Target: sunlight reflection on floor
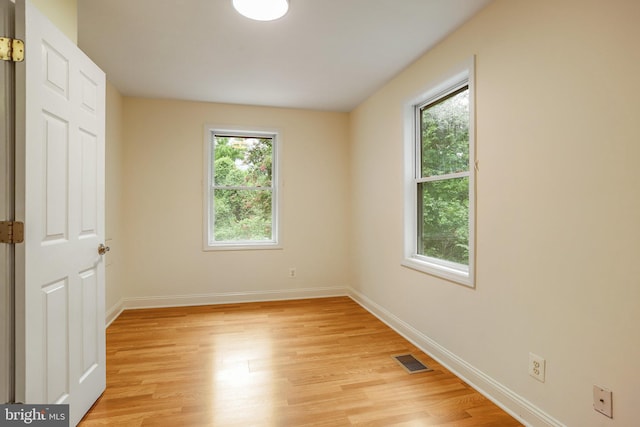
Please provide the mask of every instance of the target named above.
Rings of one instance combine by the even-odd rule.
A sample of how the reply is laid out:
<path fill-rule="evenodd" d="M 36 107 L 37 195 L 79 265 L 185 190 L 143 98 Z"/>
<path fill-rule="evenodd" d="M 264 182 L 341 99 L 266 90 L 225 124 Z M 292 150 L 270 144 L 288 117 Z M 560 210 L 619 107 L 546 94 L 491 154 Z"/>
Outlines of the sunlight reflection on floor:
<path fill-rule="evenodd" d="M 276 395 L 273 391 L 274 380 L 270 369 L 263 369 L 256 371 L 251 370 L 250 364 L 252 360 L 257 361 L 268 360 L 272 359 L 272 345 L 267 331 L 256 340 L 239 340 L 237 336 L 229 335 L 220 335 L 215 337 L 215 346 L 216 350 L 212 370 L 214 377 L 214 410 L 213 417 L 216 423 L 223 425 L 241 423 L 245 420 L 249 424 L 258 420 L 266 421 L 273 418 Z"/>

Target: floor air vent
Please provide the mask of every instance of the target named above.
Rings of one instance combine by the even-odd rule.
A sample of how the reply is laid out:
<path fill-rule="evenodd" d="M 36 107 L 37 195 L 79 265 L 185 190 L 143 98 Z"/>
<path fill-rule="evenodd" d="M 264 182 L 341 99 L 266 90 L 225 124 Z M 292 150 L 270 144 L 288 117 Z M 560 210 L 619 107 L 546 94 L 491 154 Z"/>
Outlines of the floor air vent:
<path fill-rule="evenodd" d="M 418 360 L 411 354 L 405 354 L 401 355 L 392 356 L 407 372 L 411 374 L 415 373 L 432 371 L 426 366 Z"/>

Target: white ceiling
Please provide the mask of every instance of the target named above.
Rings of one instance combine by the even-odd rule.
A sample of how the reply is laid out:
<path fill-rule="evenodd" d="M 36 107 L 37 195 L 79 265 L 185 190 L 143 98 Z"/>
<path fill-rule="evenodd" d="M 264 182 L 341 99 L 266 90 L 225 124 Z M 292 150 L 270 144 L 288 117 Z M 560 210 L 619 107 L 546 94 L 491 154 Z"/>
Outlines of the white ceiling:
<path fill-rule="evenodd" d="M 230 0 L 78 0 L 78 45 L 107 73 L 107 77 L 124 95 L 337 111 L 349 111 L 487 4 L 491 0 L 291 0 L 289 13 L 279 20 L 270 22 L 252 21 L 236 13 Z"/>

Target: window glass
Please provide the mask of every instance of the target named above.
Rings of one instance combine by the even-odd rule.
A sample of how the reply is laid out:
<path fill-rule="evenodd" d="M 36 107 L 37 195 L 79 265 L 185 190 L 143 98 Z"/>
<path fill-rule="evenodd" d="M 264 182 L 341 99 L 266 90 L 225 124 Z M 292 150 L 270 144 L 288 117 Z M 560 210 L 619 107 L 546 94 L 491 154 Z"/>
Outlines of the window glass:
<path fill-rule="evenodd" d="M 418 254 L 461 264 L 467 265 L 469 258 L 469 181 L 468 177 L 460 177 L 451 179 L 426 182 L 418 184 L 418 204 L 420 212 L 419 217 Z"/>
<path fill-rule="evenodd" d="M 214 241 L 222 242 L 227 241 L 269 241 L 273 238 L 272 217 L 272 203 L 271 190 L 259 190 L 251 191 L 231 189 L 216 189 L 214 196 L 214 209 L 215 213 L 214 224 Z"/>
<path fill-rule="evenodd" d="M 468 170 L 469 164 L 469 94 L 468 85 L 451 94 L 432 103 L 420 109 L 421 139 L 422 176 L 440 175 Z"/>
<path fill-rule="evenodd" d="M 467 265 L 469 256 L 468 248 L 469 224 L 469 181 L 468 177 L 469 163 L 469 89 L 466 85 L 418 109 L 420 133 L 421 175 L 416 181 L 418 198 L 417 254 Z"/>
<path fill-rule="evenodd" d="M 272 179 L 272 150 L 273 142 L 272 138 L 234 137 L 214 135 L 214 169 L 215 173 L 214 180 L 216 186 L 270 187 Z"/>

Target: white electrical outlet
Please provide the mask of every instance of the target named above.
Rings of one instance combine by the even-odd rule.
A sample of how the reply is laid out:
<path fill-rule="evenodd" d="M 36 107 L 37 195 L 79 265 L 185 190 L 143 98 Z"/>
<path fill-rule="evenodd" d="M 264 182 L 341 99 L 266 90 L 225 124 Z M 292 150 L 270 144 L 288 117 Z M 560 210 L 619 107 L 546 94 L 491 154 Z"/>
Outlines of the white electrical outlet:
<path fill-rule="evenodd" d="M 612 391 L 601 387 L 594 384 L 593 389 L 593 406 L 595 410 L 605 415 L 610 418 L 612 418 Z"/>
<path fill-rule="evenodd" d="M 290 268 L 289 271 L 289 277 L 292 278 L 296 277 L 296 268 Z"/>
<path fill-rule="evenodd" d="M 541 382 L 545 382 L 545 377 L 546 363 L 545 359 L 533 353 L 529 353 L 529 375 Z"/>

